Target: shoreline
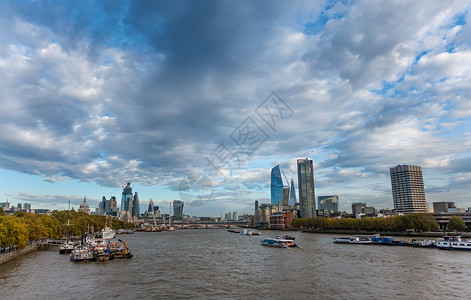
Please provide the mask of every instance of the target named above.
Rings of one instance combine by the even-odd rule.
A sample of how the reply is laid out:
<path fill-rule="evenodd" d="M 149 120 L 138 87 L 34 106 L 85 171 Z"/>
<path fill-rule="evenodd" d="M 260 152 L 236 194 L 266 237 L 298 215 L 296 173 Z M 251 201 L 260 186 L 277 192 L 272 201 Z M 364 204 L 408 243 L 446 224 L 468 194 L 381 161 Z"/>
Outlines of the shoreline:
<path fill-rule="evenodd" d="M 41 247 L 44 247 L 44 245 L 35 243 L 34 244 L 28 245 L 25 248 L 13 251 L 12 252 L 0 253 L 0 265 L 8 262 L 17 258 L 18 257 L 34 251 L 42 249 Z M 47 245 L 47 248 L 49 248 L 49 245 Z"/>
<path fill-rule="evenodd" d="M 394 236 L 417 237 L 431 237 L 440 238 L 447 235 L 456 236 L 460 236 L 464 238 L 471 238 L 471 233 L 457 232 L 393 232 L 371 231 L 367 231 L 345 230 L 321 230 L 309 229 L 305 229 L 301 231 L 304 232 L 309 233 L 332 234 L 358 235 L 368 235 L 379 234 L 382 236 Z"/>

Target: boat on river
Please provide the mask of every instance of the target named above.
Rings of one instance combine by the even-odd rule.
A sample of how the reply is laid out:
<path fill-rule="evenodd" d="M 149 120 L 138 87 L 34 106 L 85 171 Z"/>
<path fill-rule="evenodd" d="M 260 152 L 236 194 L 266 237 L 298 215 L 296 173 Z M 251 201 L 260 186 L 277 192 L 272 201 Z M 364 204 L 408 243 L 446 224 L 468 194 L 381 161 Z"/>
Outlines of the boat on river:
<path fill-rule="evenodd" d="M 281 248 L 298 247 L 298 245 L 291 240 L 284 239 L 280 238 L 268 238 L 260 241 L 262 246 L 276 247 Z"/>
<path fill-rule="evenodd" d="M 75 247 L 74 242 L 68 240 L 64 240 L 61 244 L 59 248 L 59 254 L 67 254 L 71 253 L 74 249 Z"/>
<path fill-rule="evenodd" d="M 411 244 L 407 242 L 395 240 L 393 237 L 383 237 L 378 234 L 373 235 L 356 235 L 348 237 L 338 237 L 334 238 L 333 243 L 351 244 L 374 245 L 399 246 L 410 246 Z"/>
<path fill-rule="evenodd" d="M 70 261 L 77 262 L 87 261 L 91 261 L 95 260 L 95 256 L 91 248 L 87 245 L 78 245 L 70 254 Z"/>
<path fill-rule="evenodd" d="M 335 237 L 333 241 L 334 243 L 351 244 L 372 244 L 372 237 L 374 236 L 358 235 L 354 235 L 356 236 L 346 237 Z"/>
<path fill-rule="evenodd" d="M 240 230 L 240 234 L 242 235 L 246 235 L 251 236 L 253 234 L 251 230 L 243 229 L 244 230 Z"/>
<path fill-rule="evenodd" d="M 293 236 L 287 235 L 283 235 L 285 236 L 277 236 L 277 238 L 279 238 L 289 240 L 295 240 L 295 237 Z"/>
<path fill-rule="evenodd" d="M 426 239 L 413 239 L 411 244 L 412 244 L 413 247 L 429 248 L 433 248 L 436 247 L 436 240 Z"/>
<path fill-rule="evenodd" d="M 467 240 L 467 241 L 461 239 L 461 236 L 444 236 L 442 240 L 438 240 L 436 243 L 436 247 L 439 249 L 446 250 L 467 250 L 467 251 L 471 250 L 471 241 Z"/>
<path fill-rule="evenodd" d="M 101 231 L 101 235 L 103 239 L 111 239 L 115 238 L 116 234 L 116 230 L 115 230 L 111 228 L 111 222 L 109 226 L 108 225 L 108 217 L 107 215 L 105 226 Z"/>

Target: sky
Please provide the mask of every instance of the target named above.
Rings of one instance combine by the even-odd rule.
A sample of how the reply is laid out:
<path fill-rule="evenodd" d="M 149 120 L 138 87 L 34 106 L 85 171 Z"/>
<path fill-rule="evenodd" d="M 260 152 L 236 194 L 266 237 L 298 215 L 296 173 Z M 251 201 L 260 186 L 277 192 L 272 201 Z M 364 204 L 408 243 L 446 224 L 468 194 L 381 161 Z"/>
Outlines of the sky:
<path fill-rule="evenodd" d="M 224 216 L 225 212 L 253 213 L 255 201 L 270 203 L 270 169 L 280 163 L 288 179 L 297 181 L 296 158 L 309 158 L 314 161 L 315 195 L 339 195 L 340 209 L 350 211 L 352 202 L 364 202 L 379 209 L 393 207 L 389 169 L 400 164 L 422 165 L 427 202 L 452 201 L 459 207 L 471 207 L 471 27 L 471 1 L 120 1 L 0 1 L 0 202 L 31 203 L 33 208 L 67 209 L 69 199 L 76 210 L 85 196 L 93 211 L 103 196 L 121 198 L 122 186 L 129 182 L 139 196 L 142 213 L 150 199 L 168 211 L 170 200 L 185 200 L 184 214 L 203 216 Z"/>

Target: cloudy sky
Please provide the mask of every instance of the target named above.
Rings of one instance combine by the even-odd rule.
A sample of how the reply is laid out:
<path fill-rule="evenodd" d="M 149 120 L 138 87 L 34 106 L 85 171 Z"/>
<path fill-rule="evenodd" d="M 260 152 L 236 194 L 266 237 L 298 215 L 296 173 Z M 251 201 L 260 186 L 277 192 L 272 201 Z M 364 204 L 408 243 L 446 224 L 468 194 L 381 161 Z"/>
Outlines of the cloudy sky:
<path fill-rule="evenodd" d="M 350 210 L 351 203 L 361 201 L 377 208 L 392 208 L 389 168 L 401 164 L 415 164 L 423 167 L 427 201 L 454 201 L 458 207 L 471 207 L 471 27 L 470 1 L 114 1 L 0 1 L 0 202 L 30 202 L 34 208 L 66 209 L 69 199 L 76 208 L 85 195 L 93 209 L 102 196 L 120 198 L 123 183 L 130 182 L 138 193 L 143 212 L 150 198 L 167 208 L 169 200 L 184 199 L 186 214 L 214 217 L 229 211 L 253 213 L 253 202 L 269 203 L 270 168 L 280 163 L 288 178 L 296 179 L 296 159 L 308 157 L 314 160 L 316 195 L 339 195 L 342 210 Z"/>

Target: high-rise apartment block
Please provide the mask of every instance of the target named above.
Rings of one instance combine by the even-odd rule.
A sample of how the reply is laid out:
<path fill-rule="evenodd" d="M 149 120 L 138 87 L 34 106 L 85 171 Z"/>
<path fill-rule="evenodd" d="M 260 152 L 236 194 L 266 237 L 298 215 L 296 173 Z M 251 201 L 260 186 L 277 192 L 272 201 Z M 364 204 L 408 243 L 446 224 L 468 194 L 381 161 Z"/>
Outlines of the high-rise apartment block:
<path fill-rule="evenodd" d="M 326 210 L 330 212 L 336 212 L 338 211 L 338 207 L 339 201 L 338 196 L 334 195 L 330 196 L 318 196 L 318 209 L 321 210 Z"/>
<path fill-rule="evenodd" d="M 305 159 L 297 159 L 298 178 L 299 192 L 300 213 L 302 218 L 309 218 L 316 217 L 316 209 L 315 196 L 314 185 L 313 164 L 312 160 L 307 158 Z"/>
<path fill-rule="evenodd" d="M 393 168 L 390 168 L 390 172 L 394 207 L 395 211 L 399 213 L 427 213 L 427 205 L 425 197 L 422 169 L 420 166 L 406 165 L 399 165 Z"/>

